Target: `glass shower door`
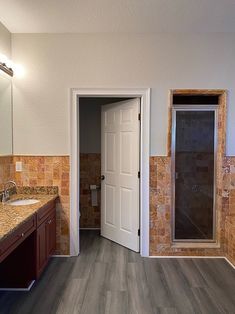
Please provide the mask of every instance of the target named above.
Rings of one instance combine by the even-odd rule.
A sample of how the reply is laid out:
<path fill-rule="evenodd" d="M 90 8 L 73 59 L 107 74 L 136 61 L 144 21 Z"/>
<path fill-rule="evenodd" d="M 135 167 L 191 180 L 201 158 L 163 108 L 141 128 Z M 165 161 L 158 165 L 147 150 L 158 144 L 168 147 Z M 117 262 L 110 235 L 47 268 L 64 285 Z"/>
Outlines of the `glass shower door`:
<path fill-rule="evenodd" d="M 215 126 L 216 110 L 194 109 L 192 107 L 189 109 L 174 109 L 174 130 L 173 138 L 174 170 L 174 240 L 177 241 L 213 241 L 214 237 L 214 196 L 215 186 L 214 182 L 215 164 Z"/>

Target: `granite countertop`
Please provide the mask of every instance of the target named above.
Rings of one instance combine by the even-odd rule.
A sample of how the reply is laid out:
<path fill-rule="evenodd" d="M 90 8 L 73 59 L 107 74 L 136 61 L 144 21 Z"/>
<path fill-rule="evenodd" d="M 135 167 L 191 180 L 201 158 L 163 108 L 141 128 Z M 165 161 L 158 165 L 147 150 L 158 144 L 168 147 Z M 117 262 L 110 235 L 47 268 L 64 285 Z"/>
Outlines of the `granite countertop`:
<path fill-rule="evenodd" d="M 11 234 L 15 230 L 22 224 L 35 214 L 38 210 L 49 202 L 56 199 L 59 196 L 56 194 L 50 194 L 52 195 L 44 194 L 16 194 L 11 197 L 11 200 L 26 199 L 35 199 L 39 200 L 39 202 L 31 205 L 27 205 L 13 206 L 6 203 L 5 204 L 0 202 L 0 241 L 1 241 Z"/>

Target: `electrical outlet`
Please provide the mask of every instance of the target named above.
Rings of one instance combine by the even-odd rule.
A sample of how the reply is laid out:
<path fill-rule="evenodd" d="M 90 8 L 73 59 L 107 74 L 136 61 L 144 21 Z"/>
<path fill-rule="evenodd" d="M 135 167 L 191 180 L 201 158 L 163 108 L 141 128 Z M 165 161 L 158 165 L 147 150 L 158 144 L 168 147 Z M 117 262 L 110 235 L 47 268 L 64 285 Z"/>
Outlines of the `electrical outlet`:
<path fill-rule="evenodd" d="M 23 162 L 19 161 L 17 163 L 16 161 L 15 168 L 16 172 L 22 172 L 22 163 Z"/>

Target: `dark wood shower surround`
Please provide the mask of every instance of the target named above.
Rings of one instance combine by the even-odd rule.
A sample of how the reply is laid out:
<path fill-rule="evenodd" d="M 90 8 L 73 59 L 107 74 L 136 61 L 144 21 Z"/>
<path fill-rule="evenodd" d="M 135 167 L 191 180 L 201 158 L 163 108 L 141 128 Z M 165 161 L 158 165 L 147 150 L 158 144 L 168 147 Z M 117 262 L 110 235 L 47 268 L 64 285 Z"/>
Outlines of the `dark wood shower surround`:
<path fill-rule="evenodd" d="M 0 288 L 27 288 L 32 281 L 38 279 L 47 265 L 50 257 L 55 252 L 56 238 L 56 219 L 55 200 L 53 200 L 42 207 L 37 209 L 33 215 L 28 219 L 20 224 L 12 233 L 0 242 Z"/>

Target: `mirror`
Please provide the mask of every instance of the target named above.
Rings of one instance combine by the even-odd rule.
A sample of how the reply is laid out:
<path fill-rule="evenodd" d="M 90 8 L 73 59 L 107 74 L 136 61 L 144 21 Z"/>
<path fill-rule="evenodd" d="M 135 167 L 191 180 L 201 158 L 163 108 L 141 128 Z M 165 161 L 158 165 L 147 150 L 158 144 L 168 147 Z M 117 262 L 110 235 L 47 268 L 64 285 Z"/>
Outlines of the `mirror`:
<path fill-rule="evenodd" d="M 12 84 L 11 77 L 0 71 L 0 156 L 3 156 L 12 155 L 13 151 L 12 138 L 13 133 L 12 130 Z"/>

